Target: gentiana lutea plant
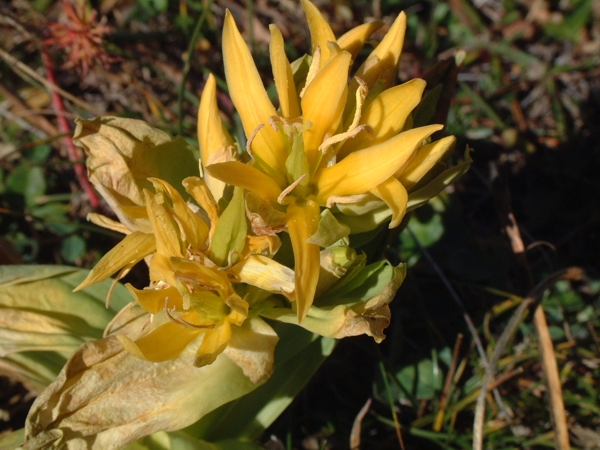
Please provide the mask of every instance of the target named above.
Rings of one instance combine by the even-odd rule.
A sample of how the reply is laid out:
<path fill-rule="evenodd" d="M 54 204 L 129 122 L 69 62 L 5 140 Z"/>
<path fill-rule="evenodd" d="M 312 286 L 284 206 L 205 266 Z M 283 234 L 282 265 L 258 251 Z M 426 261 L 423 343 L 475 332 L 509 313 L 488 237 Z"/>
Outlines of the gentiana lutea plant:
<path fill-rule="evenodd" d="M 31 409 L 23 435 L 25 449 L 58 448 L 78 449 L 135 448 L 204 448 L 205 440 L 220 441 L 220 448 L 240 448 L 240 440 L 252 441 L 276 418 L 332 349 L 336 338 L 366 334 L 381 342 L 390 320 L 390 304 L 407 271 L 384 260 L 371 261 L 356 247 L 383 228 L 400 227 L 407 212 L 427 202 L 469 169 L 470 158 L 449 169 L 443 163 L 456 144 L 453 136 L 431 139 L 444 125 L 415 122 L 415 111 L 422 106 L 426 82 L 418 78 L 395 86 L 406 26 L 406 14 L 400 13 L 383 38 L 357 69 L 352 64 L 371 36 L 383 23 L 370 21 L 337 38 L 317 8 L 307 0 L 302 0 L 311 35 L 312 53 L 290 63 L 286 55 L 281 30 L 271 24 L 270 59 L 279 106 L 271 103 L 247 46 L 229 12 L 224 16 L 223 47 L 226 82 L 248 142 L 242 147 L 230 136 L 217 106 L 216 79 L 210 74 L 202 94 L 198 116 L 199 166 L 186 139 L 173 138 L 139 120 L 105 116 L 77 122 L 74 141 L 86 151 L 89 178 L 119 219 L 90 213 L 88 220 L 126 236 L 86 276 L 67 267 L 34 274 L 23 268 L 3 271 L 0 289 L 14 300 L 1 305 L 0 315 L 10 313 L 16 320 L 0 322 L 0 347 L 5 366 L 25 380 L 30 377 L 41 392 Z M 77 336 L 78 327 L 68 325 L 69 320 L 91 323 L 85 302 L 98 302 L 96 284 L 111 285 L 112 308 L 123 307 L 105 326 L 103 337 L 92 332 Z M 70 356 L 56 379 L 17 355 L 32 350 Z M 15 294 L 19 290 L 42 296 L 54 291 L 31 293 L 38 286 L 75 286 L 74 293 L 58 288 L 45 308 L 21 306 Z M 34 316 L 47 343 L 9 347 L 4 336 L 30 337 L 24 324 Z M 139 262 L 149 267 L 150 285 L 140 288 L 114 282 Z M 72 296 L 79 296 L 69 315 L 52 315 L 51 300 L 62 310 Z M 435 108 L 437 97 L 429 95 L 427 108 Z M 188 427 L 186 433 L 164 434 Z"/>

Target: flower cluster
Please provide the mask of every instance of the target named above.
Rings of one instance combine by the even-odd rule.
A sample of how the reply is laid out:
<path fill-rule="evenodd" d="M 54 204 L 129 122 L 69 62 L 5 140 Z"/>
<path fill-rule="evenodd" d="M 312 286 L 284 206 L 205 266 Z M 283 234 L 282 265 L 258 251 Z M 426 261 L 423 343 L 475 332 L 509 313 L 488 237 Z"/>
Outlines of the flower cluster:
<path fill-rule="evenodd" d="M 86 343 L 75 352 L 57 379 L 37 400 L 28 419 L 28 440 L 43 446 L 50 440 L 79 439 L 79 428 L 97 446 L 130 442 L 153 431 L 185 427 L 227 402 L 245 396 L 272 375 L 277 340 L 285 341 L 283 364 L 304 353 L 314 365 L 315 355 L 301 350 L 316 337 L 333 338 L 366 334 L 380 342 L 390 321 L 390 304 L 406 273 L 404 264 L 394 268 L 388 261 L 368 261 L 355 242 L 365 242 L 380 226 L 399 227 L 408 211 L 427 202 L 469 168 L 470 159 L 448 169 L 441 162 L 454 147 L 454 136 L 433 140 L 432 135 L 444 127 L 414 118 L 427 83 L 418 79 L 394 86 L 407 22 L 402 12 L 361 66 L 353 70 L 353 61 L 382 22 L 366 23 L 337 38 L 313 3 L 302 0 L 311 34 L 312 53 L 290 63 L 285 53 L 282 32 L 272 24 L 270 54 L 279 107 L 272 104 L 248 49 L 229 11 L 222 31 L 226 82 L 246 135 L 245 149 L 234 141 L 223 122 L 217 103 L 216 80 L 211 74 L 202 93 L 198 117 L 200 164 L 185 138 L 173 138 L 141 121 L 114 117 L 79 120 L 73 141 L 86 150 L 89 178 L 114 211 L 120 221 L 92 213 L 89 220 L 127 236 L 102 258 L 77 289 L 81 290 L 117 274 L 117 279 L 143 259 L 149 266 L 150 284 L 142 290 L 126 285 L 136 301 L 107 327 L 105 339 Z M 307 341 L 290 336 L 287 324 L 297 325 L 312 333 Z M 109 418 L 97 421 L 107 407 L 123 406 Z"/>

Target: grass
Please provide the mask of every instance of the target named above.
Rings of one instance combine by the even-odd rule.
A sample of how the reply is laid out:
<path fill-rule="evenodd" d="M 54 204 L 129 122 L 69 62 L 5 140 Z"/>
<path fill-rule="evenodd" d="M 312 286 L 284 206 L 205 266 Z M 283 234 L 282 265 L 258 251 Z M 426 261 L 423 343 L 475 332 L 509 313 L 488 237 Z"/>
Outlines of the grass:
<path fill-rule="evenodd" d="M 440 55 L 450 55 L 458 48 L 467 52 L 448 117 L 447 132 L 458 136 L 460 150 L 467 144 L 475 149 L 473 169 L 452 188 L 413 215 L 403 233 L 380 236 L 391 262 L 408 262 L 409 275 L 392 306 L 393 321 L 381 346 L 362 338 L 345 339 L 293 404 L 264 435 L 264 444 L 273 436 L 286 448 L 348 448 L 356 415 L 370 397 L 373 403 L 360 423 L 362 449 L 400 448 L 400 435 L 405 449 L 472 448 L 473 424 L 486 367 L 464 318 L 472 320 L 486 357 L 490 361 L 513 314 L 538 283 L 548 281 L 535 299 L 542 307 L 554 349 L 572 448 L 596 448 L 600 434 L 600 219 L 596 205 L 600 192 L 600 136 L 596 124 L 600 108 L 600 16 L 592 1 L 534 3 L 529 9 L 518 2 L 414 1 L 385 0 L 376 2 L 319 2 L 338 35 L 380 10 L 384 20 L 403 9 L 409 13 L 409 27 L 399 76 L 402 80 L 424 75 Z M 92 117 L 92 110 L 141 118 L 173 135 L 182 134 L 193 143 L 197 99 L 208 71 L 215 73 L 224 89 L 219 48 L 224 5 L 218 0 L 207 10 L 204 2 L 145 0 L 128 5 L 101 3 L 113 32 L 106 35 L 103 50 L 113 58 L 111 64 L 92 66 L 89 72 L 63 67 L 70 60 L 64 52 L 52 51 L 56 83 L 79 101 L 65 101 L 66 117 Z M 74 174 L 74 159 L 69 160 L 47 86 L 3 59 L 0 63 L 0 263 L 65 263 L 90 268 L 119 238 L 84 221 L 92 209 Z M 484 397 L 483 438 L 486 448 L 554 448 L 556 428 L 550 413 L 550 396 L 533 309 L 516 323 L 515 332 L 500 353 L 492 390 Z M 241 28 L 253 31 L 252 42 L 257 63 L 266 83 L 270 78 L 265 27 L 273 20 L 289 35 L 289 56 L 298 57 L 308 50 L 308 33 L 297 4 L 250 2 L 229 5 Z M 40 53 L 47 19 L 56 20 L 61 10 L 59 1 L 32 1 L 33 8 L 14 1 L 2 12 L 3 50 L 36 73 L 43 65 Z M 514 253 L 505 219 L 510 211 L 514 216 L 526 252 Z M 586 275 L 579 279 L 547 279 L 555 272 L 573 266 L 581 267 Z M 219 100 L 231 128 L 238 126 L 229 100 L 223 95 Z M 131 277 L 143 284 L 143 267 Z"/>

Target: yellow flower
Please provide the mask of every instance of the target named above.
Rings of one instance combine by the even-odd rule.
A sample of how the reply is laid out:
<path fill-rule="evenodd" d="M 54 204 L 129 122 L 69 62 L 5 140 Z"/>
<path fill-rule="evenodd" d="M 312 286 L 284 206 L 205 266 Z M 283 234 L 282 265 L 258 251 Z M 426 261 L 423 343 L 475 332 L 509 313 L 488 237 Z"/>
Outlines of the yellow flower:
<path fill-rule="evenodd" d="M 237 187 L 227 208 L 219 214 L 217 205 L 204 181 L 197 177 L 189 177 L 182 182 L 186 190 L 202 208 L 210 219 L 208 224 L 186 204 L 179 192 L 164 180 L 149 178 L 155 191 L 144 190 L 146 212 L 142 217 L 150 222 L 152 233 L 145 233 L 137 231 L 130 234 L 101 260 L 77 289 L 96 283 L 150 255 L 150 287 L 140 290 L 127 286 L 139 305 L 153 317 L 144 335 L 135 340 L 123 335 L 118 336 L 125 349 L 139 358 L 154 362 L 161 362 L 175 358 L 198 338 L 202 337 L 193 364 L 199 367 L 211 364 L 226 348 L 232 337 L 248 321 L 253 322 L 242 331 L 247 336 L 252 329 L 266 330 L 273 334 L 269 363 L 254 371 L 255 361 L 249 361 L 245 354 L 243 360 L 237 361 L 235 354 L 230 356 L 252 380 L 257 381 L 268 377 L 272 363 L 272 354 L 277 338 L 269 326 L 257 317 L 249 317 L 250 307 L 249 301 L 239 295 L 234 288 L 234 283 L 244 283 L 275 293 L 292 296 L 294 288 L 292 271 L 270 259 L 279 247 L 279 239 L 268 236 L 248 236 L 242 190 Z M 252 349 L 252 342 L 248 342 L 247 348 Z"/>
<path fill-rule="evenodd" d="M 422 145 L 443 125 L 432 125 L 411 129 L 411 112 L 420 101 L 426 82 L 416 79 L 393 88 L 404 38 L 406 15 L 401 13 L 385 36 L 348 83 L 348 76 L 353 60 L 368 38 L 382 24 L 375 22 L 358 27 L 336 40 L 330 27 L 313 4 L 302 0 L 311 34 L 313 55 L 308 66 L 302 67 L 307 58 L 291 64 L 285 55 L 282 34 L 275 25 L 271 25 L 270 53 L 274 79 L 279 99 L 279 112 L 271 103 L 249 51 L 230 13 L 226 13 L 223 35 L 225 73 L 232 100 L 239 114 L 248 140 L 247 150 L 252 160 L 246 164 L 240 161 L 211 162 L 210 157 L 202 159 L 207 173 L 225 183 L 243 188 L 269 201 L 275 210 L 284 213 L 295 256 L 296 308 L 299 320 L 303 320 L 313 302 L 319 275 L 319 245 L 306 241 L 317 231 L 322 209 L 355 203 L 367 194 L 386 203 L 392 213 L 391 227 L 399 225 L 407 209 L 408 189 L 421 178 L 452 144 L 453 136 L 432 144 Z M 201 108 L 198 128 L 213 136 L 221 134 L 222 124 L 213 120 L 219 115 L 215 101 L 211 110 Z M 204 105 L 214 93 L 211 86 L 201 97 Z M 222 149 L 226 139 L 219 138 Z"/>

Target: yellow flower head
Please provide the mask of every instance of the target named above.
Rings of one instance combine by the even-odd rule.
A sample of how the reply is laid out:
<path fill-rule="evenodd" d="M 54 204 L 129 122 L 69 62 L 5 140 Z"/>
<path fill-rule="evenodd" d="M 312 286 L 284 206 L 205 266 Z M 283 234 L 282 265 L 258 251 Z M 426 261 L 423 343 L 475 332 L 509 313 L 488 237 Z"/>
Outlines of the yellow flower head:
<path fill-rule="evenodd" d="M 283 213 L 295 256 L 296 302 L 298 317 L 302 321 L 313 302 L 319 275 L 319 245 L 308 241 L 318 230 L 322 209 L 357 203 L 366 195 L 388 206 L 392 216 L 390 227 L 398 226 L 407 210 L 408 192 L 453 144 L 453 136 L 425 146 L 428 138 L 443 125 L 432 125 L 411 129 L 411 112 L 418 105 L 426 83 L 418 79 L 393 87 L 404 39 L 406 16 L 401 12 L 382 41 L 348 81 L 352 62 L 372 32 L 382 25 L 378 21 L 362 25 L 336 39 L 329 25 L 311 2 L 302 0 L 312 39 L 312 55 L 290 64 L 285 54 L 282 34 L 275 25 L 271 25 L 270 53 L 274 79 L 279 99 L 279 112 L 271 103 L 249 51 L 230 13 L 226 13 L 223 35 L 225 73 L 232 100 L 239 114 L 248 140 L 247 150 L 251 158 L 249 163 L 232 160 L 217 162 L 213 154 L 222 153 L 230 141 L 219 121 L 212 78 L 202 97 L 201 105 L 199 117 L 203 163 L 209 176 L 231 185 L 242 187 L 270 202 L 275 211 Z M 215 152 L 205 152 L 211 145 Z"/>

